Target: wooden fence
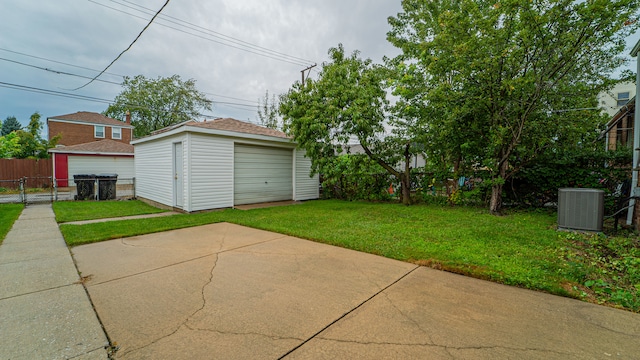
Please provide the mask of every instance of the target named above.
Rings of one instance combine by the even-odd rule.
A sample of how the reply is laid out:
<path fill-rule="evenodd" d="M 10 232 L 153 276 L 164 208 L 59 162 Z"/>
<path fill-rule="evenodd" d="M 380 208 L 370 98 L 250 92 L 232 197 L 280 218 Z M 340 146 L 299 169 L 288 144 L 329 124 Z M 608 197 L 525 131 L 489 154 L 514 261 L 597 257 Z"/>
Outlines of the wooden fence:
<path fill-rule="evenodd" d="M 14 187 L 9 184 L 17 184 L 17 182 L 7 182 L 13 180 L 17 180 L 23 178 L 29 178 L 27 186 L 30 187 L 47 187 L 51 186 L 52 168 L 52 159 L 0 159 L 0 181 L 5 182 L 6 187 Z"/>

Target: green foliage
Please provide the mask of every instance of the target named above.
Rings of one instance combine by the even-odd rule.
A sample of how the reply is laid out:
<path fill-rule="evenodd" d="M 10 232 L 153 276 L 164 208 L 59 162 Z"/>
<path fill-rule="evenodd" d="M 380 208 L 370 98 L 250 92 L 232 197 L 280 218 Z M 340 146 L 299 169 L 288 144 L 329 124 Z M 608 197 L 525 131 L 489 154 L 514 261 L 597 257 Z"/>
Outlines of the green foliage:
<path fill-rule="evenodd" d="M 2 124 L 0 131 L 1 136 L 5 136 L 15 131 L 23 129 L 22 128 L 22 126 L 16 118 L 15 116 L 10 116 L 6 118 Z"/>
<path fill-rule="evenodd" d="M 600 234 L 590 234 L 592 235 L 570 233 L 565 236 L 570 241 L 570 245 L 562 249 L 562 255 L 569 265 L 580 277 L 581 284 L 575 288 L 581 289 L 583 297 L 588 298 L 599 303 L 605 303 L 614 304 L 635 311 L 640 311 L 640 243 L 636 237 L 610 237 Z"/>
<path fill-rule="evenodd" d="M 334 157 L 356 139 L 367 155 L 402 184 L 403 203 L 410 204 L 409 191 L 409 160 L 415 152 L 415 148 L 411 146 L 413 134 L 400 123 L 393 123 L 397 129 L 390 135 L 385 136 L 385 108 L 388 103 L 384 86 L 390 72 L 381 66 L 373 64 L 370 59 L 361 60 L 357 51 L 349 55 L 345 54 L 344 48 L 340 45 L 329 50 L 331 62 L 323 64 L 318 80 L 308 79 L 304 85 L 297 81 L 287 94 L 283 95 L 280 100 L 280 112 L 284 119 L 284 129 L 305 152 L 312 161 L 312 171 L 316 173 L 326 173 L 325 168 L 333 165 Z M 398 171 L 394 167 L 402 161 L 405 166 L 404 170 Z"/>
<path fill-rule="evenodd" d="M 19 156 L 21 150 L 20 139 L 15 131 L 4 136 L 0 136 L 0 158 L 15 158 Z"/>
<path fill-rule="evenodd" d="M 422 123 L 424 138 L 420 142 L 427 145 L 426 152 L 431 160 L 445 163 L 442 168 L 467 169 L 477 165 L 485 166 L 491 171 L 491 178 L 508 180 L 525 165 L 550 148 L 561 148 L 580 144 L 585 134 L 603 123 L 597 111 L 574 111 L 574 109 L 597 107 L 596 95 L 614 83 L 609 77 L 624 61 L 620 54 L 624 49 L 626 37 L 638 28 L 638 23 L 624 23 L 638 16 L 639 0 L 591 0 L 585 1 L 561 0 L 550 2 L 539 0 L 516 0 L 496 2 L 468 0 L 452 0 L 429 2 L 418 0 L 403 0 L 403 13 L 389 19 L 392 29 L 388 34 L 389 41 L 402 50 L 402 54 L 388 63 L 399 72 L 393 89 L 400 98 L 395 109 L 397 116 Z M 501 206 L 502 185 L 496 183 L 493 189 L 491 212 L 498 212 Z"/>
<path fill-rule="evenodd" d="M 549 202 L 557 202 L 558 188 L 593 188 L 605 190 L 606 197 L 606 213 L 611 214 L 614 210 L 616 200 L 623 196 L 620 192 L 620 186 L 629 181 L 631 174 L 632 150 L 627 148 L 623 148 L 616 151 L 578 149 L 557 154 L 547 154 L 532 163 L 512 179 L 507 196 L 511 201 L 531 206 L 541 206 Z"/>
<path fill-rule="evenodd" d="M 24 204 L 0 204 L 0 245 L 13 225 L 13 224 L 18 218 L 24 208 Z"/>
<path fill-rule="evenodd" d="M 59 135 L 48 141 L 42 138 L 40 134 L 43 125 L 40 120 L 41 116 L 37 111 L 31 117 L 29 125 L 24 129 L 20 129 L 12 132 L 4 136 L 0 137 L 0 158 L 25 158 L 40 159 L 49 158 L 48 150 L 56 145 L 60 138 Z"/>
<path fill-rule="evenodd" d="M 326 165 L 322 174 L 323 197 L 328 198 L 348 200 L 390 200 L 390 196 L 388 189 L 393 180 L 391 176 L 381 167 L 367 156 L 362 154 L 352 155 L 347 154 L 331 158 L 331 162 Z"/>
<path fill-rule="evenodd" d="M 130 112 L 132 125 L 135 126 L 134 136 L 139 138 L 148 135 L 153 131 L 158 130 L 171 125 L 198 118 L 202 110 L 211 110 L 212 102 L 202 93 L 195 88 L 195 80 L 191 79 L 184 81 L 177 75 L 166 78 L 149 79 L 140 74 L 134 77 L 125 77 L 122 86 L 124 90 L 116 96 L 114 103 L 107 108 L 104 115 L 114 118 L 124 118 L 128 110 Z"/>

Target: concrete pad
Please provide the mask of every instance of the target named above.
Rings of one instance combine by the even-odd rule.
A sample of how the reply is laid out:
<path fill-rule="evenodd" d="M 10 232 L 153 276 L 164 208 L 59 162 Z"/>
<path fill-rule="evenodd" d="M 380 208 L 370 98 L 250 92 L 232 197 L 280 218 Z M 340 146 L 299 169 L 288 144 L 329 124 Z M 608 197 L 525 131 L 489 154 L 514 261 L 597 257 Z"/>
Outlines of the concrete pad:
<path fill-rule="evenodd" d="M 81 285 L 74 285 L 0 300 L 0 359 L 24 360 L 37 359 L 65 359 L 92 354 L 88 359 L 106 359 L 105 347 L 108 343 L 95 314 L 86 298 L 86 293 Z"/>
<path fill-rule="evenodd" d="M 270 232 L 252 229 L 228 223 L 214 224 L 128 238 L 79 246 L 72 249 L 77 265 L 83 276 L 92 275 L 89 284 L 99 283 L 165 267 L 174 264 L 214 254 L 223 251 L 284 237 L 284 235 Z"/>
<path fill-rule="evenodd" d="M 67 251 L 63 256 L 59 256 L 2 264 L 0 266 L 0 299 L 8 298 L 13 296 L 60 287 L 78 282 L 79 278 L 77 271 L 73 266 L 68 266 L 73 263 Z"/>
<path fill-rule="evenodd" d="M 607 358 L 630 359 L 640 354 L 640 315 L 574 300 L 502 285 L 421 267 L 292 353 L 287 359 L 330 359 L 339 358 L 368 359 L 372 358 L 471 359 L 603 359 Z"/>
<path fill-rule="evenodd" d="M 95 257 L 92 252 L 112 251 L 120 241 L 88 245 L 74 252 L 79 269 L 85 274 L 91 273 L 94 277 L 87 282 L 87 289 L 110 338 L 119 345 L 118 359 L 182 358 L 187 348 L 190 358 L 278 358 L 416 267 L 411 264 L 253 229 L 227 224 L 214 224 L 205 227 L 179 230 L 159 236 L 155 245 L 152 234 L 136 241 L 136 247 L 124 247 L 117 267 L 109 267 L 110 257 Z M 159 248 L 172 250 L 177 255 L 173 264 L 148 269 L 148 263 L 141 267 L 136 264 L 156 255 Z M 189 260 L 182 260 L 190 243 L 204 252 L 217 252 Z M 224 244 L 215 236 L 208 245 L 203 239 L 219 233 L 227 233 Z M 127 269 L 125 276 L 114 277 L 108 274 L 120 267 Z"/>

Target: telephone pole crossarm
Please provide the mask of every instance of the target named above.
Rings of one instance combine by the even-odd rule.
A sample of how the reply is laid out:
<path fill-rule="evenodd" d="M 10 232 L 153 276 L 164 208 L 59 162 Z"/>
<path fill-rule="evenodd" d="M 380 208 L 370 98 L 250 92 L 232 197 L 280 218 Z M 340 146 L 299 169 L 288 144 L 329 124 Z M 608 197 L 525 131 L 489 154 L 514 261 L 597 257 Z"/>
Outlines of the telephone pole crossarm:
<path fill-rule="evenodd" d="M 314 64 L 310 66 L 302 70 L 301 69 L 302 81 L 302 86 L 304 86 L 305 82 L 305 72 L 310 72 L 311 69 L 317 66 L 317 64 Z"/>

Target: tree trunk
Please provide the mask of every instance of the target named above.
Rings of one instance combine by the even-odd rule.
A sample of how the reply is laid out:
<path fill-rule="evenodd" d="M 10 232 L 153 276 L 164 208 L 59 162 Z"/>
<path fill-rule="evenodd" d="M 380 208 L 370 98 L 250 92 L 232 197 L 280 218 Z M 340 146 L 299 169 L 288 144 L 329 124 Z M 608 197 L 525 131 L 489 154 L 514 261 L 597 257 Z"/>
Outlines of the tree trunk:
<path fill-rule="evenodd" d="M 402 190 L 401 188 L 402 196 L 402 203 L 405 205 L 411 205 L 412 201 L 411 200 L 411 196 L 410 191 L 411 193 L 410 184 L 410 178 L 406 173 L 402 173 L 401 176 L 401 182 Z"/>
<path fill-rule="evenodd" d="M 503 183 L 494 183 L 492 186 L 491 198 L 490 203 L 490 213 L 493 215 L 501 215 L 500 211 L 502 207 L 502 193 Z M 499 180 L 498 178 L 494 180 Z"/>
<path fill-rule="evenodd" d="M 502 203 L 502 192 L 505 179 L 508 168 L 508 161 L 506 160 L 499 164 L 499 172 L 498 176 L 494 176 L 493 181 L 491 197 L 490 206 L 490 213 L 493 215 L 501 215 Z"/>

